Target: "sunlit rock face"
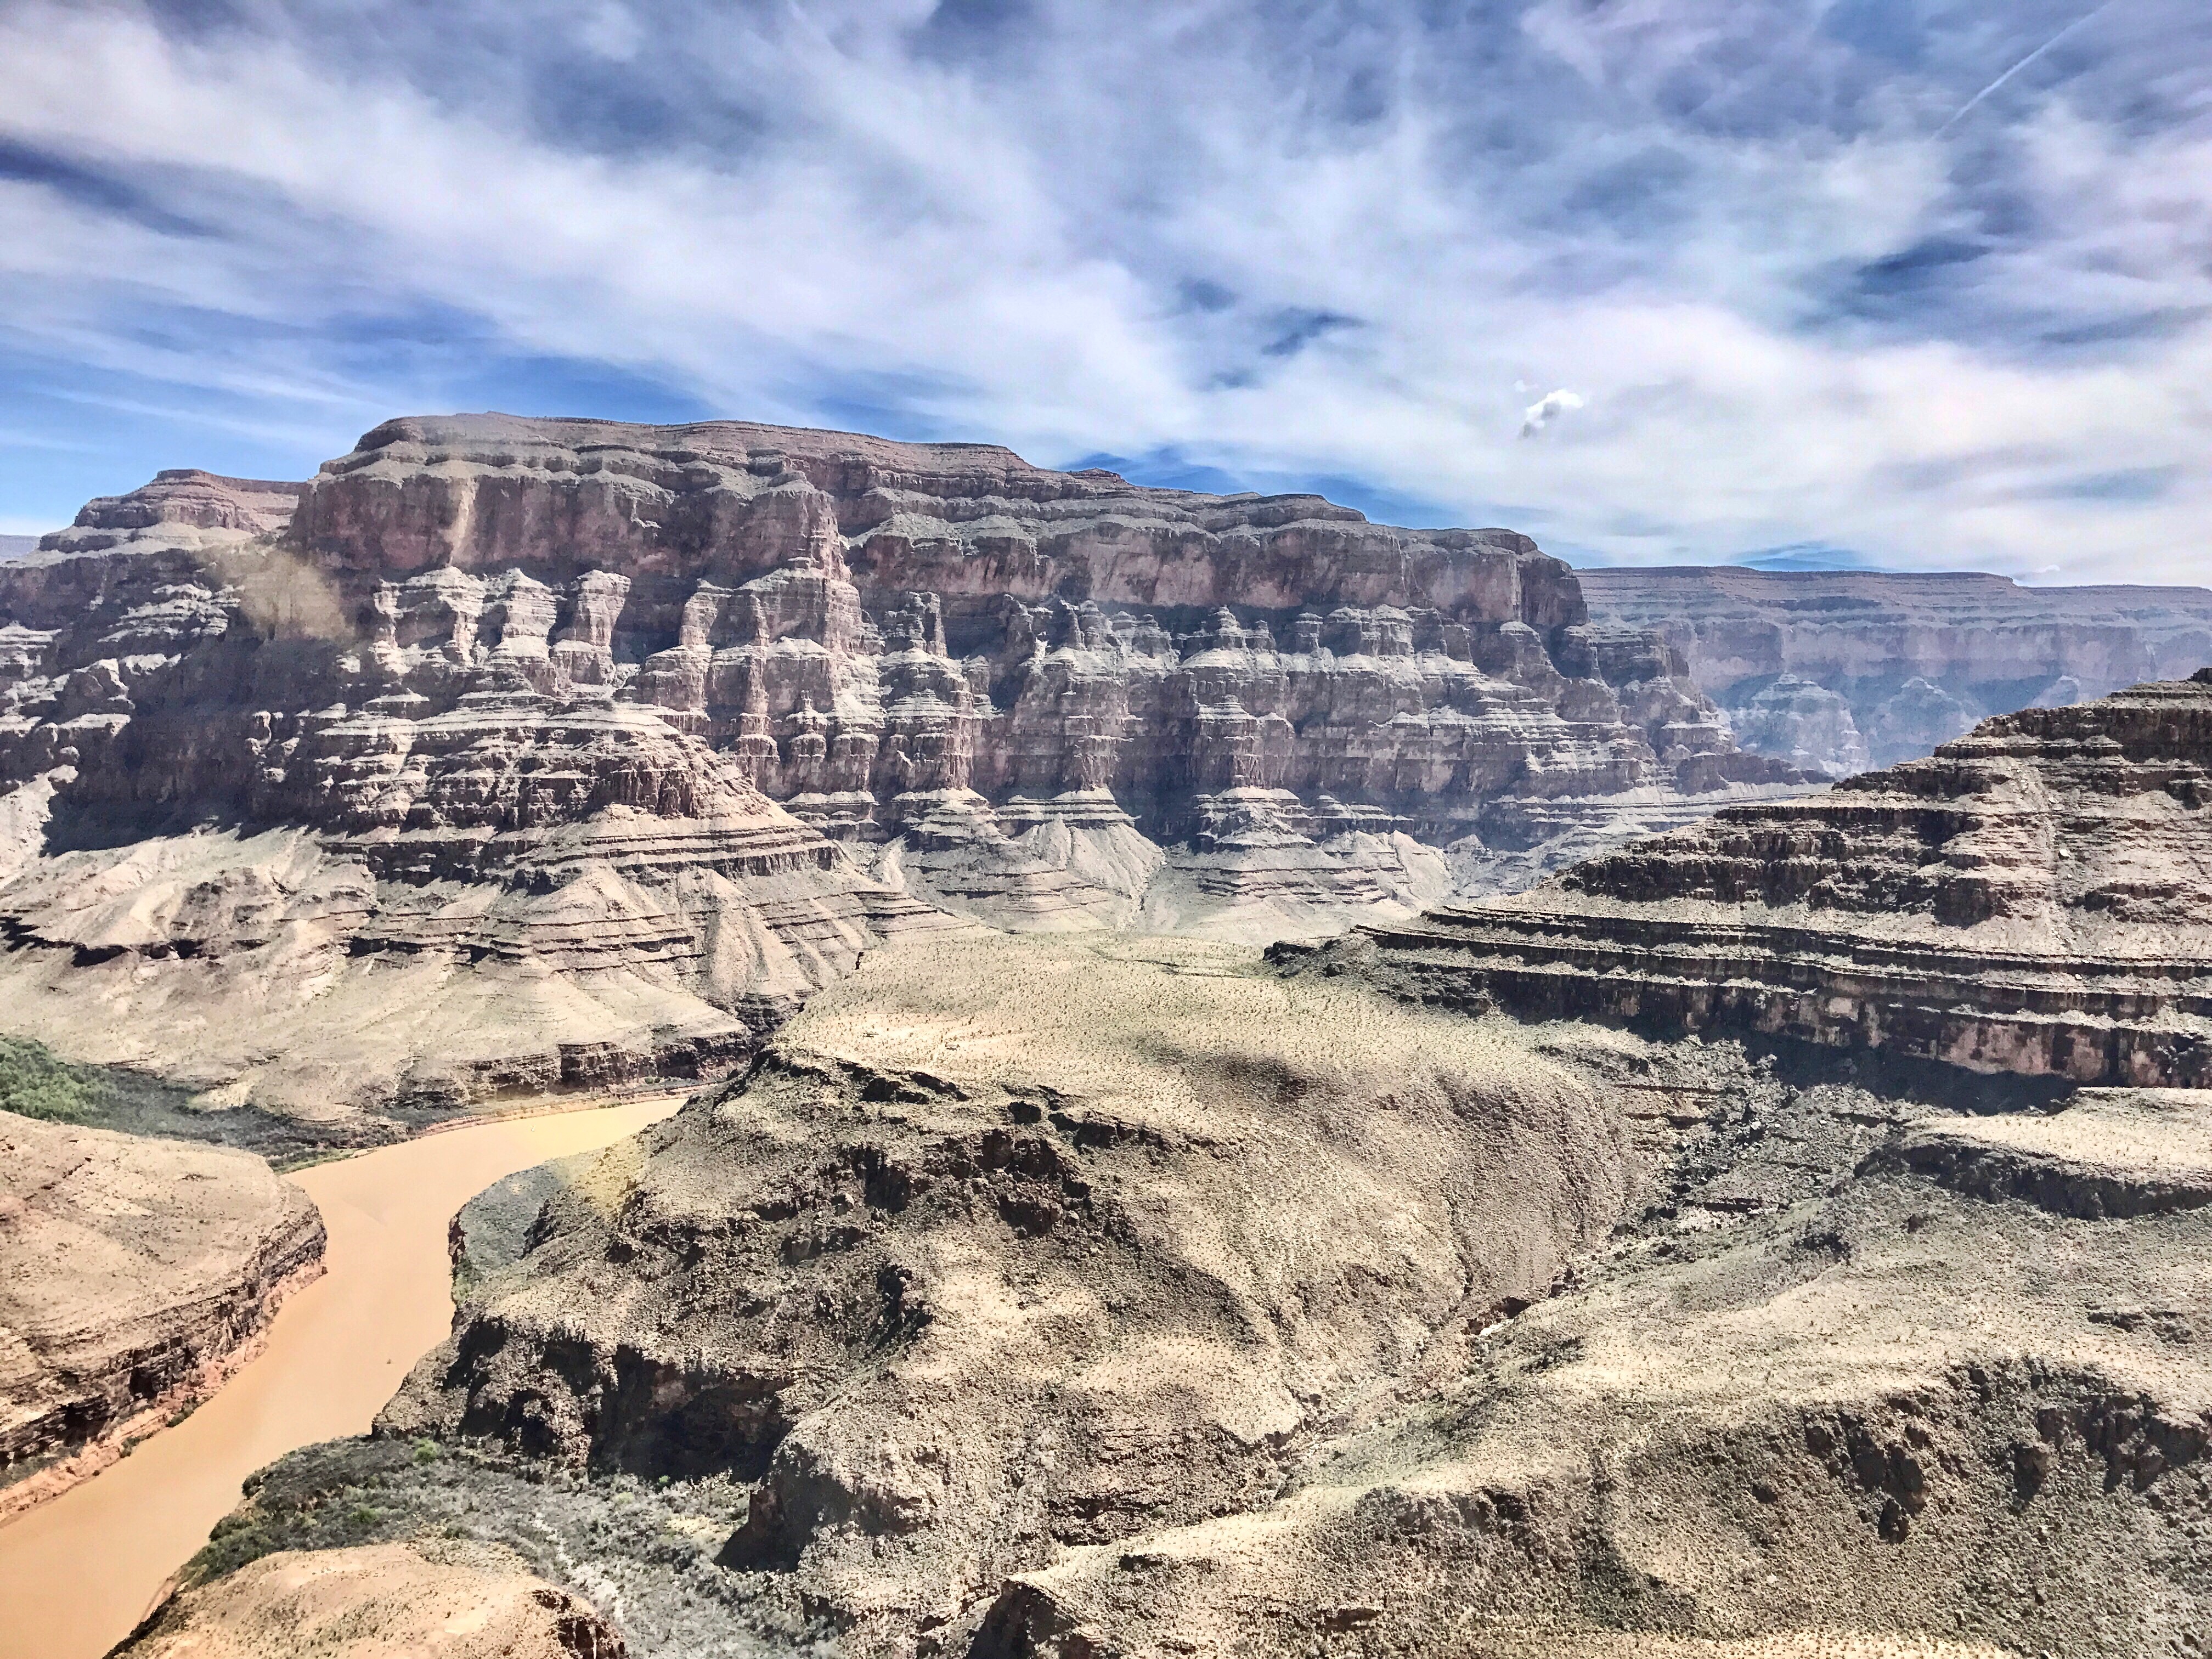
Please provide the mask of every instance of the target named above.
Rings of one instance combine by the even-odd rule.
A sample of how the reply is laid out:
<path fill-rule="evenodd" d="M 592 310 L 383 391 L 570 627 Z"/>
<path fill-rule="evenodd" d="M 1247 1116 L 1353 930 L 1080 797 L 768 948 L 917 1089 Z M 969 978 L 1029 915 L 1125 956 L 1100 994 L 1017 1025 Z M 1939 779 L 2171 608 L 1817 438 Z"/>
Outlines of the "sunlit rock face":
<path fill-rule="evenodd" d="M 253 1106 L 314 1123 L 334 1143 L 377 1139 L 489 1097 L 726 1071 L 796 1006 L 889 935 L 963 924 L 873 878 L 827 838 L 763 796 L 739 761 L 644 704 L 615 700 L 611 642 L 626 581 L 617 573 L 586 573 L 560 599 L 518 574 L 485 599 L 478 578 L 451 569 L 368 592 L 364 609 L 277 538 L 299 489 L 167 473 L 133 495 L 97 503 L 0 581 L 0 968 L 9 1024 L 85 1058 L 138 1065 L 204 1091 L 211 1107 Z"/>
<path fill-rule="evenodd" d="M 913 930 L 1150 928 L 1258 939 L 1331 933 L 1357 918 L 1407 919 L 1452 890 L 1525 885 L 1559 860 L 1807 783 L 1789 768 L 1741 753 L 1674 652 L 1651 631 L 1589 623 L 1572 573 L 1508 531 L 1398 531 L 1315 497 L 1206 496 L 1032 467 L 1007 451 L 726 423 L 667 428 L 477 416 L 392 422 L 300 487 L 177 471 L 86 511 L 0 577 L 0 909 L 15 1022 L 87 1056 L 146 1066 L 297 1115 L 726 1067 L 879 939 Z"/>
<path fill-rule="evenodd" d="M 1422 849 L 1459 844 L 1474 874 L 1562 833 L 1559 802 L 1580 823 L 1632 805 L 1685 821 L 1727 799 L 1786 784 L 1789 771 L 1740 755 L 1676 656 L 1647 630 L 1590 626 L 1571 572 L 1512 532 L 1394 530 L 1315 496 L 1213 496 L 1133 486 L 1110 472 L 1054 473 L 991 446 L 921 445 L 732 422 L 669 428 L 476 416 L 391 422 L 307 484 L 283 547 L 326 580 L 381 665 L 434 704 L 464 679 L 496 671 L 550 696 L 601 686 L 726 754 L 753 784 L 822 832 L 880 859 L 939 902 L 1018 927 L 1088 927 L 1140 918 L 1170 846 L 1189 854 L 1157 902 L 1185 916 L 1195 891 L 1270 928 L 1334 924 L 1345 904 L 1424 902 L 1451 879 Z"/>
<path fill-rule="evenodd" d="M 2170 587 L 2022 587 L 2006 577 L 1971 573 L 1768 572 L 1728 567 L 1577 571 L 1593 617 L 1616 627 L 1655 629 L 1681 657 L 1694 683 L 1730 712 L 1740 746 L 1835 775 L 1924 756 L 1990 715 L 2081 701 L 2144 682 L 2185 678 L 2212 660 L 2212 589 Z M 1815 712 L 1814 701 L 1792 684 L 1816 685 L 1838 698 L 1861 744 L 1856 747 L 1833 711 Z"/>

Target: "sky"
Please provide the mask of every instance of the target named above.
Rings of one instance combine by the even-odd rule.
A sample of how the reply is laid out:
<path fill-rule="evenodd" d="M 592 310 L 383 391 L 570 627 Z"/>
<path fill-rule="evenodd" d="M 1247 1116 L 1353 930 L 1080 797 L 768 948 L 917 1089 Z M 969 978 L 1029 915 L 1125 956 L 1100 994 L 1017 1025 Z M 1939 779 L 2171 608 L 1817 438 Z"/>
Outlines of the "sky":
<path fill-rule="evenodd" d="M 165 4 L 0 0 L 0 532 L 40 532 L 167 466 L 300 478 L 390 416 L 484 409 L 663 422 L 730 417 L 1006 444 L 1045 465 L 1109 465 L 1142 482 L 1213 489 L 1318 489 L 1389 523 L 1513 526 L 1579 564 L 1724 563 L 2001 571 L 2030 581 L 2212 581 L 2212 15 L 2203 0 L 1385 0 L 1364 5 L 985 0 L 166 0 Z"/>

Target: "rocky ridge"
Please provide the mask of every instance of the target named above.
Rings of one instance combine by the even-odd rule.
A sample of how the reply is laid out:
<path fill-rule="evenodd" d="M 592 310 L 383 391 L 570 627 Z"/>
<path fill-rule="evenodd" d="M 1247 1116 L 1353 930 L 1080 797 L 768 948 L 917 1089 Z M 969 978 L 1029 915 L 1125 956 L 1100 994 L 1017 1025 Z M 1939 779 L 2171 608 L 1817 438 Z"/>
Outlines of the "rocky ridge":
<path fill-rule="evenodd" d="M 1727 711 L 1742 746 L 1837 776 L 1917 757 L 1969 730 L 1978 720 L 2032 705 L 2085 702 L 2141 682 L 2183 678 L 2212 660 L 2212 589 L 2119 586 L 2022 588 L 2006 577 L 1961 573 L 1766 572 L 1727 567 L 1577 571 L 1593 617 L 1611 625 L 1654 629 L 1682 656 L 1691 678 Z"/>
<path fill-rule="evenodd" d="M 2094 1085 L 2212 1087 L 2212 670 L 2185 682 L 2150 684 L 2080 707 L 2029 709 L 1989 721 L 1927 758 L 1858 777 L 1801 800 L 1725 811 L 1705 824 L 1596 858 L 1539 890 L 1479 903 L 1441 906 L 1415 924 L 1374 928 L 1364 945 L 1389 971 L 1462 1001 L 1490 1000 L 1525 1017 L 1621 1019 L 1666 1032 L 1734 1031 L 1956 1068 Z"/>
<path fill-rule="evenodd" d="M 461 1534 L 519 1549 L 556 1583 L 621 1586 L 623 1637 L 640 1655 L 957 1654 L 988 1659 L 1294 1654 L 1829 1656 L 2185 1653 L 2212 1613 L 2197 1540 L 2212 1519 L 2210 1208 L 2198 1202 L 2205 1092 L 2088 1091 L 2057 1111 L 1990 1117 L 1854 1083 L 1789 1077 L 1729 1045 L 1475 1016 L 1324 951 L 1279 978 L 1234 946 L 987 939 L 882 953 L 786 1027 L 757 1068 L 630 1145 L 544 1173 L 463 1219 L 471 1285 L 453 1341 L 416 1369 L 371 1441 L 312 1449 L 276 1466 L 194 1572 L 216 1576 L 264 1551 Z M 332 1534 L 328 1516 L 349 1501 L 373 1517 Z"/>
<path fill-rule="evenodd" d="M 210 1394 L 252 1350 L 289 1289 L 320 1272 L 325 1227 L 312 1201 L 250 1153 L 0 1115 L 0 1518 L 94 1472 L 130 1443 Z"/>

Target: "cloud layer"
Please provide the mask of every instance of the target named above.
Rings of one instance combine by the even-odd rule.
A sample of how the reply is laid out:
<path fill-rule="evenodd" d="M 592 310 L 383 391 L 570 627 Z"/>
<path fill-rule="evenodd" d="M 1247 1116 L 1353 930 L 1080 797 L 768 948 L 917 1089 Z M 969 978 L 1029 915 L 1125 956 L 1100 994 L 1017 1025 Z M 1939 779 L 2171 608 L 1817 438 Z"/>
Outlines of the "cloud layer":
<path fill-rule="evenodd" d="M 1308 486 L 1405 520 L 1512 524 L 1583 562 L 1709 562 L 1816 544 L 1887 568 L 1986 568 L 2044 580 L 2205 580 L 2212 372 L 2212 15 L 2194 1 L 1534 0 L 1490 4 L 1081 4 L 1073 0 L 367 5 L 352 0 L 67 6 L 0 3 L 0 529 L 37 527 L 165 464 L 300 474 L 388 414 L 472 406 L 670 420 L 725 415 L 1006 442 L 1047 464 L 1117 456 L 1138 477 Z"/>

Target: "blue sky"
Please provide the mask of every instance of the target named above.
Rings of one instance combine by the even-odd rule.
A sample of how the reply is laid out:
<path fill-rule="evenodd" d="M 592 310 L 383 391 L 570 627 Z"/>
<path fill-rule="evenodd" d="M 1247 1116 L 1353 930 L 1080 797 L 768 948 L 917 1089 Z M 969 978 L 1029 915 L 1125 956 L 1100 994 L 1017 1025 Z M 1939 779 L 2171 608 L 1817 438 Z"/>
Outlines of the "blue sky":
<path fill-rule="evenodd" d="M 214 0 L 0 3 L 0 532 L 38 531 L 168 465 L 300 477 L 391 414 L 471 409 L 672 421 L 726 416 L 1008 443 L 1032 459 L 1196 487 L 1316 488 L 1398 523 L 1511 525 L 1581 562 L 1820 558 L 1892 568 L 1992 568 L 2037 580 L 2212 580 L 2212 10 L 2199 1 L 1572 0 L 1336 5 L 893 0 L 696 3 Z"/>

